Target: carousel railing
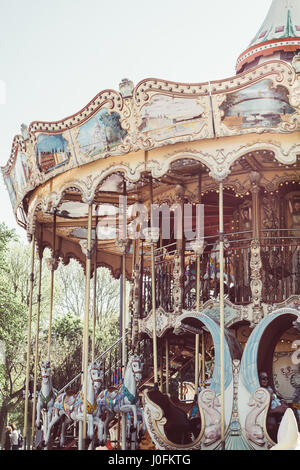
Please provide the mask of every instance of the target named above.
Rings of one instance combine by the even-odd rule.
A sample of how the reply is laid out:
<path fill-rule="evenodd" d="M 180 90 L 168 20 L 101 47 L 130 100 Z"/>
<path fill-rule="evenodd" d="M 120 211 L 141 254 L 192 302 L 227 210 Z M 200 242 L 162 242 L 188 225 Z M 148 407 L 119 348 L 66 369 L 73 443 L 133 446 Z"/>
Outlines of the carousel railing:
<path fill-rule="evenodd" d="M 271 229 L 262 230 L 258 240 L 261 260 L 260 277 L 263 283 L 262 302 L 282 302 L 292 295 L 300 295 L 300 229 Z M 232 303 L 244 305 L 252 303 L 252 295 L 250 285 L 253 274 L 251 270 L 252 243 L 254 242 L 252 231 L 225 233 L 224 250 L 224 291 L 226 296 Z M 167 312 L 173 312 L 174 306 L 173 291 L 176 273 L 174 269 L 176 250 L 176 243 L 155 250 L 155 280 L 156 308 L 160 306 Z M 205 246 L 204 251 L 200 258 L 200 296 L 203 303 L 212 298 L 218 298 L 220 285 L 219 260 L 219 247 L 217 237 L 205 237 Z M 196 258 L 190 243 L 186 241 L 182 265 L 184 270 L 179 281 L 182 287 L 182 308 L 189 310 L 196 308 Z M 151 311 L 152 306 L 151 275 L 151 270 L 148 266 L 143 271 L 141 278 L 141 307 L 140 316 L 145 318 Z"/>
<path fill-rule="evenodd" d="M 119 365 L 121 365 L 119 360 L 120 352 L 119 352 L 122 345 L 122 338 L 117 339 L 111 346 L 94 359 L 103 363 L 103 367 L 104 377 L 106 377 L 106 381 L 109 381 L 111 384 L 111 377 L 109 373 L 113 363 L 114 363 L 116 371 Z M 69 382 L 58 392 L 59 394 L 71 389 L 75 388 L 79 390 L 81 383 L 82 372 L 80 372 Z M 128 331 L 126 334 L 126 338 L 128 338 Z M 110 367 L 107 365 L 110 364 Z"/>
<path fill-rule="evenodd" d="M 267 303 L 273 302 L 276 303 L 284 301 L 293 295 L 300 295 L 300 229 L 266 229 L 261 231 L 261 251 L 263 288 L 262 293 L 262 300 Z"/>
<path fill-rule="evenodd" d="M 233 302 L 237 304 L 246 304 L 251 302 L 250 279 L 251 236 L 252 232 L 248 231 L 224 234 L 224 291 L 226 296 Z M 212 298 L 217 298 L 219 293 L 220 284 L 219 255 L 219 244 L 215 237 L 204 237 L 205 246 L 203 253 L 200 257 L 200 296 L 203 303 Z M 193 250 L 185 250 L 185 262 L 183 306 L 186 309 L 194 309 L 196 306 L 196 258 Z M 188 242 L 185 246 L 189 247 Z"/>
<path fill-rule="evenodd" d="M 122 339 L 121 337 L 108 348 L 94 359 L 96 361 L 102 364 L 104 380 L 103 384 L 103 388 L 120 385 L 122 378 L 122 365 L 120 357 L 121 357 L 122 343 Z M 144 358 L 144 366 L 149 367 L 152 359 L 150 354 L 151 350 L 150 341 L 149 339 L 144 339 L 138 343 L 136 349 L 137 354 L 142 354 Z M 79 390 L 81 386 L 82 371 L 80 372 L 57 393 L 61 394 L 71 389 Z M 129 335 L 127 330 L 126 335 L 126 363 L 132 352 L 129 346 Z"/>
<path fill-rule="evenodd" d="M 172 291 L 174 282 L 173 274 L 174 264 L 174 255 L 176 251 L 176 242 L 156 249 L 155 252 L 155 293 L 156 307 L 162 307 L 164 310 L 169 312 L 173 310 L 174 306 Z M 141 307 L 140 316 L 143 318 L 149 314 L 152 308 L 152 286 L 151 267 L 147 265 L 143 270 L 141 278 Z"/>

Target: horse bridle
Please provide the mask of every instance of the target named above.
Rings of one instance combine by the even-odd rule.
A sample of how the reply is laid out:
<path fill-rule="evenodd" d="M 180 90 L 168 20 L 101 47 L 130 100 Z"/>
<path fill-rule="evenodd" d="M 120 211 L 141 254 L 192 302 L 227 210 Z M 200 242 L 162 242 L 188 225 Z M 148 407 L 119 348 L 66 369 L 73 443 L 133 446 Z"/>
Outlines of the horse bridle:
<path fill-rule="evenodd" d="M 132 360 L 131 364 L 131 368 L 132 372 L 136 379 L 136 374 L 141 374 L 142 376 L 142 368 L 139 369 L 135 371 L 134 369 L 133 371 L 133 367 L 132 367 L 134 363 L 138 363 L 142 364 L 141 363 L 140 359 L 136 359 Z"/>
<path fill-rule="evenodd" d="M 42 374 L 41 377 L 43 379 L 47 378 L 48 380 L 50 378 L 51 374 L 50 372 L 49 375 L 46 375 Z"/>
<path fill-rule="evenodd" d="M 91 378 L 94 384 L 95 383 L 102 383 L 103 379 L 104 378 L 94 379 L 93 379 L 92 375 L 92 371 L 95 370 L 99 372 L 103 370 L 101 369 L 99 369 L 95 367 L 94 367 L 90 369 Z"/>

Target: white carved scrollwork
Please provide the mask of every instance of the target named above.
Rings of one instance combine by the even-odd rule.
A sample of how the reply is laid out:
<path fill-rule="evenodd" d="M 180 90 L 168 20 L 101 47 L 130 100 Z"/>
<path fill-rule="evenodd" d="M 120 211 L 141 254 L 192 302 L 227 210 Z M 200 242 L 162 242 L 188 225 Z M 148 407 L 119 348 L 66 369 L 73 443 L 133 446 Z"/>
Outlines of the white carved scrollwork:
<path fill-rule="evenodd" d="M 265 442 L 265 426 L 266 414 L 268 407 L 270 399 L 270 395 L 267 389 L 263 388 L 258 388 L 253 394 L 250 398 L 248 405 L 251 409 L 247 415 L 245 422 L 245 426 L 246 436 L 248 440 L 259 446 L 264 446 Z"/>

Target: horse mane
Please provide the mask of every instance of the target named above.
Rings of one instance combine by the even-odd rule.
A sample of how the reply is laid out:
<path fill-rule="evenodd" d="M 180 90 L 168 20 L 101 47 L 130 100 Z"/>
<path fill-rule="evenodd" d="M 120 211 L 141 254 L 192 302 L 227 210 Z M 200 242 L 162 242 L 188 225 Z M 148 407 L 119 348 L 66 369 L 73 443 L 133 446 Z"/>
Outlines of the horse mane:
<path fill-rule="evenodd" d="M 125 368 L 124 375 L 124 382 L 126 377 L 127 379 L 128 377 L 128 376 L 131 370 L 131 363 L 138 358 L 139 359 L 141 358 L 135 354 L 133 354 L 133 355 L 129 357 L 127 364 Z"/>

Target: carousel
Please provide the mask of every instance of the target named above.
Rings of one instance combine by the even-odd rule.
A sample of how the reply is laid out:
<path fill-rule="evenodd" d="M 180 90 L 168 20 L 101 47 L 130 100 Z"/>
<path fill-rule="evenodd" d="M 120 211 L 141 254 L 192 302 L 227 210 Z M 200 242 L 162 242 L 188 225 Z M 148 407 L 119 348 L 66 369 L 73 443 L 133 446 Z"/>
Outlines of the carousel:
<path fill-rule="evenodd" d="M 13 141 L 11 155 L 2 172 L 17 221 L 26 231 L 32 247 L 32 266 L 37 255 L 42 263 L 45 247 L 52 251 L 47 261 L 51 274 L 48 347 L 41 365 L 36 363 L 39 355 L 38 330 L 35 354 L 31 355 L 33 273 L 30 278 L 31 294 L 28 317 L 27 373 L 24 412 L 24 435 L 29 446 L 28 416 L 29 366 L 34 361 L 33 423 L 35 432 L 43 432 L 41 448 L 90 448 L 186 450 L 268 450 L 276 444 L 279 418 L 269 420 L 274 396 L 292 410 L 296 421 L 300 412 L 300 380 L 298 352 L 300 341 L 300 8 L 298 0 L 273 0 L 266 18 L 249 47 L 237 60 L 236 76 L 206 83 L 180 83 L 151 78 L 143 80 L 135 86 L 128 78 L 121 81 L 119 91 L 104 90 L 76 114 L 56 122 L 35 122 L 23 127 Z M 80 263 L 85 273 L 85 299 L 82 357 L 77 376 L 61 390 L 54 390 L 55 377 L 51 377 L 51 336 L 55 272 L 59 263 L 67 265 L 72 257 Z M 106 267 L 121 284 L 120 320 L 121 332 L 119 340 L 99 356 L 95 355 L 95 299 L 91 298 L 99 267 Z M 260 382 L 262 372 L 266 373 L 274 394 Z M 89 339 L 89 325 L 94 331 Z M 37 378 L 41 366 L 41 383 Z"/>

